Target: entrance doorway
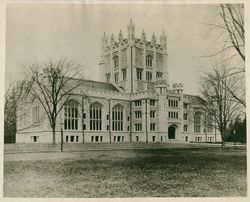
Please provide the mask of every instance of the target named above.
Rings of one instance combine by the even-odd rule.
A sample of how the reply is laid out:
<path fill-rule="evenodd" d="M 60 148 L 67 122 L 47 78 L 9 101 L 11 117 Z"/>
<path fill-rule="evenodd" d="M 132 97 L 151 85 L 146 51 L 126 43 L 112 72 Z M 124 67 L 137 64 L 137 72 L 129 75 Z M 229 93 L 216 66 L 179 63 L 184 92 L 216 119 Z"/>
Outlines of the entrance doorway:
<path fill-rule="evenodd" d="M 175 139 L 176 127 L 172 126 L 171 125 L 168 129 L 168 139 Z"/>

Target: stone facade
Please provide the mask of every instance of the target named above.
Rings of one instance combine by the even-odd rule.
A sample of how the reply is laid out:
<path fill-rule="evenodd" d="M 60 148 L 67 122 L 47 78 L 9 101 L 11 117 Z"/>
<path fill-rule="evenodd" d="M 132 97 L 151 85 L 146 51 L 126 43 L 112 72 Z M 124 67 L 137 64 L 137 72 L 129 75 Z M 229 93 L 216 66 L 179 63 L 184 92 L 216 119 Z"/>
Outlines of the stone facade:
<path fill-rule="evenodd" d="M 56 142 L 61 142 L 60 128 L 63 127 L 63 138 L 64 142 L 77 142 L 81 143 L 90 142 L 180 142 L 217 142 L 221 141 L 220 136 L 216 130 L 210 126 L 204 126 L 202 119 L 203 115 L 198 112 L 198 108 L 194 101 L 197 97 L 183 93 L 183 84 L 175 82 L 170 89 L 168 78 L 168 69 L 167 62 L 168 58 L 167 49 L 167 38 L 163 31 L 160 37 L 160 42 L 158 45 L 154 33 L 151 41 L 147 41 L 144 30 L 140 38 L 135 38 L 135 27 L 131 20 L 128 26 L 128 34 L 127 38 L 123 38 L 122 32 L 120 31 L 117 42 L 112 34 L 109 41 L 105 33 L 102 39 L 102 50 L 101 59 L 99 65 L 102 82 L 92 81 L 87 81 L 74 92 L 74 96 L 67 102 L 61 112 L 56 131 Z M 27 101 L 18 112 L 16 142 L 44 142 L 48 143 L 52 142 L 52 135 L 50 126 L 47 118 L 42 106 L 37 103 Z"/>

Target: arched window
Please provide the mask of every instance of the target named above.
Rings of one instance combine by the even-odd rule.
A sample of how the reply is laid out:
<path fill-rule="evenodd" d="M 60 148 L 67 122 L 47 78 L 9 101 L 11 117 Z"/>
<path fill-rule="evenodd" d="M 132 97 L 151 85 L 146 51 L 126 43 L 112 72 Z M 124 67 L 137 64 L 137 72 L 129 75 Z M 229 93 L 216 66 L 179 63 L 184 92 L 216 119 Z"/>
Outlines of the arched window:
<path fill-rule="evenodd" d="M 64 105 L 64 129 L 67 130 L 78 130 L 78 104 L 77 102 L 73 100 L 68 100 Z"/>
<path fill-rule="evenodd" d="M 119 57 L 118 56 L 114 56 L 113 60 L 114 64 L 114 68 L 118 68 L 119 62 Z"/>
<path fill-rule="evenodd" d="M 201 118 L 200 113 L 195 113 L 194 118 L 194 132 L 196 133 L 200 133 L 201 131 Z"/>
<path fill-rule="evenodd" d="M 94 103 L 90 105 L 90 130 L 102 130 L 102 105 L 98 103 Z"/>
<path fill-rule="evenodd" d="M 207 120 L 206 121 L 207 125 L 206 123 L 207 127 L 206 130 L 207 128 L 207 133 L 213 133 L 213 115 L 210 113 L 207 114 Z"/>
<path fill-rule="evenodd" d="M 112 130 L 115 131 L 123 131 L 123 108 L 122 106 L 118 104 L 119 105 L 115 105 L 112 110 Z"/>
<path fill-rule="evenodd" d="M 153 57 L 151 55 L 147 55 L 146 58 L 146 66 L 148 67 L 152 67 L 152 65 Z"/>

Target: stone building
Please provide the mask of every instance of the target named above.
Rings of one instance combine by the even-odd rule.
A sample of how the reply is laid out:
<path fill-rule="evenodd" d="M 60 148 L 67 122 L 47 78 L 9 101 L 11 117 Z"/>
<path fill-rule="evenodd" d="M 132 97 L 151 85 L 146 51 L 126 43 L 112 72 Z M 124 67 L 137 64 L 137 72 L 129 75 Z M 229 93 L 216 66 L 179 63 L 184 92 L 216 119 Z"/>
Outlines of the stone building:
<path fill-rule="evenodd" d="M 135 26 L 130 19 L 127 29 L 127 38 L 124 38 L 121 30 L 116 41 L 112 34 L 109 41 L 105 33 L 102 39 L 102 50 L 101 59 L 99 65 L 102 82 L 86 80 L 75 92 L 71 99 L 65 103 L 57 125 L 56 142 L 61 142 L 59 121 L 63 123 L 64 133 L 64 142 L 155 142 L 176 142 L 180 141 L 191 142 L 215 142 L 222 141 L 218 133 L 209 122 L 211 114 L 206 114 L 206 125 L 202 120 L 205 115 L 199 111 L 199 107 L 196 103 L 197 96 L 183 94 L 183 83 L 174 83 L 170 88 L 168 78 L 168 67 L 167 38 L 163 31 L 160 37 L 160 42 L 158 44 L 154 33 L 153 34 L 151 40 L 147 40 L 145 32 L 143 30 L 140 38 L 136 38 L 135 33 Z M 18 113 L 16 142 L 52 142 L 52 132 L 47 118 L 41 106 L 42 105 L 27 102 Z"/>

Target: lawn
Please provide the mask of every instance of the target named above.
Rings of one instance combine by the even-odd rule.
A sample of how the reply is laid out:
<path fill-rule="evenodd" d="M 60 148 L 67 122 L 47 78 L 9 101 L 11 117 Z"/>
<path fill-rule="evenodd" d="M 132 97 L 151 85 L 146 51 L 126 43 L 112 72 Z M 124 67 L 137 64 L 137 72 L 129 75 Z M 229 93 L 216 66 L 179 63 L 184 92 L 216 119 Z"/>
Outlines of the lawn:
<path fill-rule="evenodd" d="M 247 189 L 246 174 L 246 149 L 242 148 L 221 150 L 220 148 L 174 148 L 170 149 L 157 149 L 110 151 L 92 151 L 75 153 L 73 157 L 66 153 L 64 158 L 36 160 L 32 159 L 24 161 L 4 161 L 4 197 L 96 197 L 100 198 L 105 197 L 209 197 L 236 196 L 246 196 Z"/>

